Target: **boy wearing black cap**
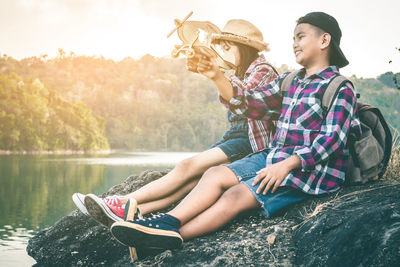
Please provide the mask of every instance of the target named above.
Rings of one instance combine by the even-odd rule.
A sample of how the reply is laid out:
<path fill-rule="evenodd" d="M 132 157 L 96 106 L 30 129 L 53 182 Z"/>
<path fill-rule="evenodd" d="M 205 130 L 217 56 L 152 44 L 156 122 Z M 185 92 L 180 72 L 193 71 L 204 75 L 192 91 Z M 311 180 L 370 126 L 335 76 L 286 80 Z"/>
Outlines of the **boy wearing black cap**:
<path fill-rule="evenodd" d="M 215 230 L 229 222 L 240 212 L 251 209 L 259 209 L 261 213 L 268 218 L 282 208 L 311 196 L 330 193 L 338 190 L 344 181 L 348 156 L 347 139 L 351 131 L 357 138 L 361 133 L 360 123 L 355 111 L 356 105 L 356 97 L 350 83 L 343 84 L 329 110 L 324 114 L 321 103 L 321 98 L 330 81 L 339 74 L 338 68 L 349 64 L 340 48 L 341 31 L 336 20 L 328 14 L 321 12 L 312 12 L 299 19 L 295 28 L 293 49 L 297 62 L 304 67 L 297 72 L 284 96 L 280 88 L 282 82 L 289 73 L 284 74 L 270 83 L 251 91 L 243 90 L 233 82 L 228 80 L 219 70 L 214 59 L 202 58 L 199 62 L 197 70 L 214 81 L 221 95 L 221 99 L 234 113 L 258 120 L 279 117 L 276 132 L 270 147 L 230 164 L 211 168 L 203 176 L 198 184 L 180 204 L 169 212 L 147 220 L 115 223 L 111 229 L 114 236 L 125 244 L 169 249 L 179 247 L 183 241 Z"/>
<path fill-rule="evenodd" d="M 321 37 L 321 35 L 325 35 L 322 40 L 324 42 L 320 52 L 322 54 L 328 54 L 329 65 L 333 65 L 341 68 L 349 64 L 348 60 L 347 60 L 339 46 L 342 34 L 339 26 L 336 20 L 331 16 L 325 13 L 321 12 L 312 12 L 298 19 L 297 24 L 295 31 L 295 35 L 294 39 L 299 36 L 304 37 L 305 30 L 309 35 L 316 35 L 316 37 Z M 302 60 L 297 58 L 296 47 L 294 50 L 296 57 L 296 61 L 307 69 L 307 66 L 302 64 Z M 318 55 L 314 53 L 313 60 L 315 61 Z M 323 55 L 322 60 L 325 61 L 326 57 L 327 56 Z M 300 55 L 301 50 L 298 50 Z M 308 28 L 313 28 L 313 32 L 311 29 Z"/>

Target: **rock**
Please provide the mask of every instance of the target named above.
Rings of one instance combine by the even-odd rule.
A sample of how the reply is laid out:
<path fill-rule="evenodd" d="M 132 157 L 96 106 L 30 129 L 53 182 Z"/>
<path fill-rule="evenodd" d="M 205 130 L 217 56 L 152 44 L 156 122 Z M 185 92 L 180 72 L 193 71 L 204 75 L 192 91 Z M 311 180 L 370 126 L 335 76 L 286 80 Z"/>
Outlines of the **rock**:
<path fill-rule="evenodd" d="M 274 244 L 276 239 L 276 235 L 275 234 L 271 234 L 267 236 L 267 241 L 269 245 L 273 245 Z"/>
<path fill-rule="evenodd" d="M 297 248 L 296 265 L 331 266 L 395 266 L 399 264 L 400 258 L 400 183 L 380 183 L 357 188 L 357 190 L 346 188 L 336 198 L 332 198 L 316 205 L 324 205 L 324 209 L 316 215 L 305 220 L 302 226 L 296 231 L 293 239 Z"/>
<path fill-rule="evenodd" d="M 282 265 L 287 266 L 299 265 L 304 266 L 392 266 L 400 261 L 400 182 L 381 182 L 361 186 L 348 187 L 332 195 L 313 198 L 297 204 L 270 219 L 266 219 L 255 212 L 244 214 L 217 232 L 185 242 L 182 249 L 165 251 L 156 255 L 146 255 L 145 251 L 137 250 L 142 259 L 132 264 L 137 266 L 162 265 L 171 266 L 202 265 L 221 266 L 233 265 L 266 266 Z M 40 232 L 29 240 L 27 251 L 37 262 L 37 266 L 131 266 L 128 248 L 117 242 L 111 235 L 108 229 L 78 211 L 74 211 L 69 215 L 64 217 L 51 227 Z M 114 186 L 103 196 L 115 194 L 126 194 L 165 174 L 166 172 L 145 171 L 139 175 L 130 176 L 122 184 Z M 272 236 L 279 236 L 279 242 L 268 243 Z"/>

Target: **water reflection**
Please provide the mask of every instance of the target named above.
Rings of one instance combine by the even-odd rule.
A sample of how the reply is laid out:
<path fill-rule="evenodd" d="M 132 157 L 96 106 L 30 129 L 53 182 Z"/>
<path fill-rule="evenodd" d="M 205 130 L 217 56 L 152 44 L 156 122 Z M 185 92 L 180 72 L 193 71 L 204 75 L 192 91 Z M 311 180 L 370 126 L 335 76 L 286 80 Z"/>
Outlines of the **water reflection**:
<path fill-rule="evenodd" d="M 104 176 L 105 166 L 95 166 L 75 164 L 69 164 L 64 161 L 46 161 L 44 157 L 40 156 L 2 156 L 0 162 L 1 176 L 0 199 L 1 203 L 0 208 L 0 225 L 10 225 L 14 227 L 21 226 L 27 229 L 41 229 L 54 223 L 54 220 L 61 217 L 66 214 L 71 206 L 64 204 L 68 198 L 76 189 L 89 191 L 95 189 L 100 188 L 104 182 Z"/>
<path fill-rule="evenodd" d="M 27 255 L 25 250 L 27 240 L 34 235 L 35 231 L 22 228 L 14 228 L 9 225 L 5 225 L 0 231 L 0 266 L 24 266 L 33 265 L 35 262 L 35 260 Z"/>
<path fill-rule="evenodd" d="M 172 165 L 182 160 L 195 154 L 196 153 L 167 152 L 169 153 L 159 152 L 154 152 L 150 153 L 146 152 L 136 152 L 128 153 L 123 154 L 119 155 L 115 155 L 111 158 L 100 157 L 80 158 L 58 159 L 54 159 L 50 161 L 54 161 L 75 162 L 79 164 L 102 165 L 128 165 L 139 166 L 144 165 L 149 166 Z M 129 155 L 129 157 L 126 156 Z"/>
<path fill-rule="evenodd" d="M 77 192 L 87 193 L 92 192 L 98 194 L 103 192 L 112 186 L 122 181 L 131 174 L 137 174 L 146 169 L 163 170 L 173 167 L 176 163 L 185 158 L 190 157 L 194 153 L 122 153 L 102 156 L 73 155 L 69 156 L 55 155 L 0 155 L 0 266 L 8 266 L 12 263 L 19 262 L 25 257 L 25 264 L 32 264 L 32 260 L 26 255 L 25 250 L 28 239 L 38 231 L 52 225 L 62 217 L 76 209 L 71 199 L 72 193 Z M 3 257 L 7 255 L 11 257 Z"/>

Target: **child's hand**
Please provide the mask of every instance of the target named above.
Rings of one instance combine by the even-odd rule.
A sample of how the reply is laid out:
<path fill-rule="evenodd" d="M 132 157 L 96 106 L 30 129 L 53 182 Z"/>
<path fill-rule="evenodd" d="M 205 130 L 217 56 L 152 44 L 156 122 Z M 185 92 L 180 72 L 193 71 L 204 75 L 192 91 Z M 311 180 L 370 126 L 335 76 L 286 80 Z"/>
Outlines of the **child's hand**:
<path fill-rule="evenodd" d="M 272 191 L 270 192 L 274 193 L 279 186 L 287 175 L 289 174 L 290 170 L 283 161 L 278 163 L 274 164 L 266 167 L 257 172 L 257 176 L 252 185 L 254 186 L 260 183 L 259 187 L 257 189 L 256 193 L 258 194 L 262 192 L 265 196 L 271 188 L 272 186 Z"/>
<path fill-rule="evenodd" d="M 198 63 L 199 59 L 198 57 L 194 57 L 192 58 L 187 58 L 186 64 L 187 70 L 192 71 L 190 72 L 198 73 L 197 68 Z"/>
<path fill-rule="evenodd" d="M 218 75 L 223 74 L 219 67 L 215 58 L 202 53 L 198 53 L 198 59 L 197 70 L 199 73 L 212 80 L 214 80 Z"/>

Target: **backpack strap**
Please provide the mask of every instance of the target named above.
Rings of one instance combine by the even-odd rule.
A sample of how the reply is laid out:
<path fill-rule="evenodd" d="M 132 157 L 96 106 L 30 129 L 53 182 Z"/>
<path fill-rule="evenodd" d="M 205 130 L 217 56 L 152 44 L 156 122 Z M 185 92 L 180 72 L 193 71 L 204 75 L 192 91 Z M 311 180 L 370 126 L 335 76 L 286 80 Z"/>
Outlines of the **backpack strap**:
<path fill-rule="evenodd" d="M 341 75 L 337 75 L 330 81 L 327 88 L 323 94 L 322 99 L 322 107 L 324 112 L 324 116 L 327 116 L 326 115 L 332 106 L 333 102 L 337 96 L 341 87 L 346 83 L 350 83 L 352 86 L 352 90 L 354 90 L 354 87 L 351 81 L 346 78 L 346 77 Z"/>
<path fill-rule="evenodd" d="M 288 89 L 290 85 L 294 79 L 297 73 L 298 72 L 294 71 L 290 73 L 282 80 L 280 88 L 282 92 L 282 95 L 284 95 Z"/>
<path fill-rule="evenodd" d="M 275 74 L 279 76 L 279 73 L 274 66 L 273 66 L 269 63 L 265 62 L 265 64 L 272 68 L 272 69 L 275 73 Z"/>

